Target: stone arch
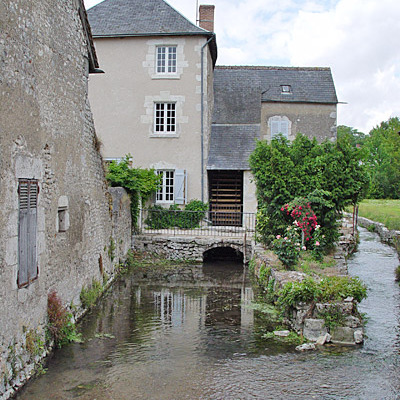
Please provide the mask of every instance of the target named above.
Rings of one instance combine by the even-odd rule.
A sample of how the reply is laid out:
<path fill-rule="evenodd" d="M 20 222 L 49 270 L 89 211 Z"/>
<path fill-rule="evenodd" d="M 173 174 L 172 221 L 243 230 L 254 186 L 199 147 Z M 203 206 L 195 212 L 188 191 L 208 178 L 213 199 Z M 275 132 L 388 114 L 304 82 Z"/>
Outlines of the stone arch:
<path fill-rule="evenodd" d="M 242 246 L 235 244 L 220 243 L 219 245 L 218 243 L 208 247 L 203 253 L 203 261 L 205 262 L 213 260 L 214 261 L 231 261 L 244 262 L 244 254 L 242 250 Z"/>

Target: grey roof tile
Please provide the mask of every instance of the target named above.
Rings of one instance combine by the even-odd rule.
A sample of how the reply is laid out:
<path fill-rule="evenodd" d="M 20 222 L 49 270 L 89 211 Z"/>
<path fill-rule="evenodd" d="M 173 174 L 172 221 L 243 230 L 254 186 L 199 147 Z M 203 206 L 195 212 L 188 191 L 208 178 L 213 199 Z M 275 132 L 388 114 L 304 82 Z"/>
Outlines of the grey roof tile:
<path fill-rule="evenodd" d="M 88 10 L 88 16 L 92 31 L 94 37 L 121 36 L 160 34 L 188 34 L 211 35 L 211 33 L 193 24 L 163 0 L 106 0 Z"/>
<path fill-rule="evenodd" d="M 260 124 L 254 125 L 213 125 L 211 135 L 210 146 L 207 169 L 212 170 L 250 170 L 248 160 L 250 155 L 254 149 L 256 144 L 256 140 L 260 138 Z"/>
<path fill-rule="evenodd" d="M 330 68 L 269 67 L 231 67 L 217 66 L 214 71 L 214 109 L 213 122 L 222 124 L 229 123 L 233 124 L 260 123 L 261 102 L 289 102 L 334 104 L 338 103 Z M 281 85 L 291 85 L 291 94 L 282 94 Z"/>

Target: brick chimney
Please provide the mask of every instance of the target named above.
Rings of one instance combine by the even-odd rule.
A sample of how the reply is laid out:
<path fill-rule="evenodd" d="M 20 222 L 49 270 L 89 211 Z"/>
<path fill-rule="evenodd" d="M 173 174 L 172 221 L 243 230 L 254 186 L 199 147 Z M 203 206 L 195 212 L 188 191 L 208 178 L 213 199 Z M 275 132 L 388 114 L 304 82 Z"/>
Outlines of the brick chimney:
<path fill-rule="evenodd" d="M 200 5 L 199 10 L 199 26 L 204 29 L 208 31 L 214 32 L 214 14 L 215 6 L 213 5 Z"/>

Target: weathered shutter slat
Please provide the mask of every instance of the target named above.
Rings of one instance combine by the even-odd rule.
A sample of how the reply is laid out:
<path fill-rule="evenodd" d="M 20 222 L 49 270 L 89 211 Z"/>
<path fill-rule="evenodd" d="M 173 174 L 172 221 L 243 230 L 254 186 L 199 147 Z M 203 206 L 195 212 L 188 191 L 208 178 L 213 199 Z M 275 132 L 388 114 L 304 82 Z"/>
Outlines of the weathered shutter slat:
<path fill-rule="evenodd" d="M 175 180 L 174 185 L 175 203 L 178 204 L 185 204 L 185 170 L 175 170 L 175 177 L 174 175 Z"/>
<path fill-rule="evenodd" d="M 31 281 L 37 277 L 37 211 L 38 185 L 37 181 L 25 180 L 20 180 L 19 185 L 19 222 L 18 235 L 19 257 L 18 282 L 17 281 L 19 287 L 26 286 Z"/>
<path fill-rule="evenodd" d="M 288 138 L 288 134 L 289 126 L 288 121 L 281 121 L 281 127 L 280 132 L 284 137 Z"/>
<path fill-rule="evenodd" d="M 29 282 L 37 277 L 37 259 L 36 255 L 37 239 L 36 235 L 37 229 L 37 201 L 38 187 L 36 182 L 31 182 L 30 187 L 29 196 L 29 200 L 28 225 L 29 229 L 28 234 L 28 276 Z"/>
<path fill-rule="evenodd" d="M 20 210 L 19 219 L 19 259 L 18 282 L 18 286 L 22 286 L 28 284 L 28 242 L 27 244 L 28 238 L 28 215 L 27 210 Z"/>
<path fill-rule="evenodd" d="M 271 121 L 271 139 L 272 139 L 277 136 L 280 132 L 280 121 Z"/>

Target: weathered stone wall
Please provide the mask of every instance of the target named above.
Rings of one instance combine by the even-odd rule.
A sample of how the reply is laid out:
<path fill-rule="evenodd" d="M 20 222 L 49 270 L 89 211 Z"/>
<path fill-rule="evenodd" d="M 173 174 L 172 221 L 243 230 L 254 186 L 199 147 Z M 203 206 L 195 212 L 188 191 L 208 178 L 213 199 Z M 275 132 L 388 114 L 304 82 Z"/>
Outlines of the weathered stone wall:
<path fill-rule="evenodd" d="M 337 106 L 334 104 L 321 104 L 281 103 L 263 103 L 261 114 L 261 130 L 263 139 L 271 140 L 271 133 L 268 124 L 269 119 L 275 116 L 286 116 L 290 122 L 290 131 L 289 140 L 294 140 L 295 136 L 300 132 L 310 138 L 315 138 L 320 142 L 327 139 L 332 140 L 336 140 L 337 132 L 336 124 L 337 116 Z"/>
<path fill-rule="evenodd" d="M 372 229 L 377 233 L 378 233 L 382 241 L 390 245 L 395 247 L 400 257 L 400 231 L 390 230 L 386 228 L 384 224 L 370 220 L 366 218 L 362 217 L 358 217 L 358 224 L 363 227 Z"/>
<path fill-rule="evenodd" d="M 87 95 L 88 71 L 87 48 L 75 0 L 5 0 L 0 3 L 1 26 L 0 31 L 0 206 L 0 333 L 0 399 L 5 399 L 27 379 L 32 369 L 32 364 L 44 355 L 44 350 L 34 355 L 29 350 L 29 340 L 43 341 L 46 322 L 48 293 L 55 289 L 65 306 L 79 305 L 81 289 L 95 278 L 101 281 L 102 275 L 112 276 L 115 264 L 130 245 L 130 222 L 121 225 L 122 216 L 129 212 L 129 206 L 123 197 L 116 201 L 120 209 L 117 216 L 112 195 L 108 192 Z M 18 237 L 19 211 L 18 179 L 34 179 L 38 180 L 37 223 L 36 235 L 38 278 L 25 287 L 18 289 L 17 280 L 19 265 Z M 66 213 L 66 229 L 60 229 L 60 208 Z"/>
<path fill-rule="evenodd" d="M 144 235 L 134 237 L 133 248 L 138 251 L 152 253 L 171 260 L 192 260 L 196 262 L 202 262 L 204 253 L 209 250 L 220 247 L 229 247 L 241 252 L 245 257 L 245 263 L 250 260 L 252 252 L 252 240 L 246 240 L 246 249 L 244 249 L 244 240 L 226 237 L 225 238 L 217 237 L 197 237 L 183 236 L 179 237 L 173 236 L 169 236 Z"/>
<path fill-rule="evenodd" d="M 353 298 L 348 298 L 341 302 L 329 303 L 298 303 L 291 311 L 290 315 L 287 315 L 287 322 L 293 330 L 303 335 L 307 339 L 314 342 L 324 338 L 324 341 L 332 341 L 333 343 L 350 344 L 358 344 L 363 342 L 363 324 L 360 316 L 357 310 L 357 304 Z M 289 282 L 300 282 L 309 275 L 298 271 L 284 271 L 274 268 L 278 260 L 277 256 L 271 251 L 265 250 L 262 246 L 258 245 L 253 248 L 253 266 L 255 276 L 259 278 L 261 269 L 266 267 L 270 269 L 268 280 L 262 284 L 267 287 L 269 283 L 273 283 L 274 292 L 280 290 Z M 350 221 L 346 218 L 342 220 L 341 233 L 334 257 L 336 265 L 336 270 L 335 275 L 347 275 L 347 264 L 346 260 L 347 256 L 353 252 L 356 245 L 355 237 L 350 233 L 352 225 Z M 337 326 L 328 332 L 323 315 L 328 311 L 333 311 L 343 316 L 343 326 Z"/>

